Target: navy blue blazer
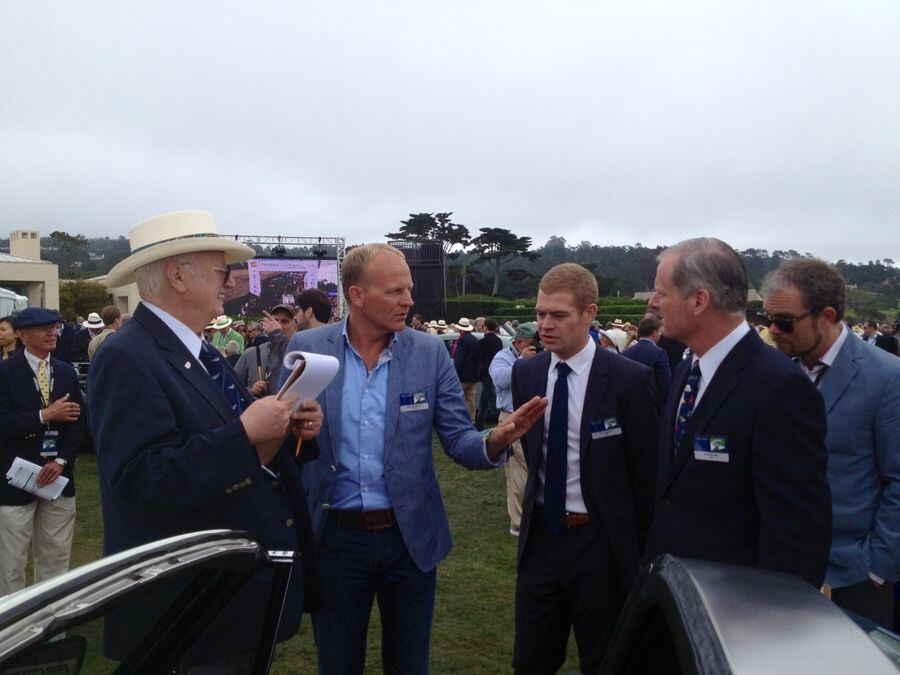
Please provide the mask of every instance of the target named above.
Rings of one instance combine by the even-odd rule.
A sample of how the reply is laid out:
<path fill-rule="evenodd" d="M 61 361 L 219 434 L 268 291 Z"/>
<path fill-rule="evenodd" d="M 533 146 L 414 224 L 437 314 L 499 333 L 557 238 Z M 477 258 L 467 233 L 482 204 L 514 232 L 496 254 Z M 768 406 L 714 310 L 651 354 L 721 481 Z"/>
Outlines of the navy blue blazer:
<path fill-rule="evenodd" d="M 598 347 L 591 366 L 580 428 L 581 449 L 580 462 L 581 489 L 590 518 L 589 526 L 600 530 L 608 540 L 622 586 L 627 592 L 636 577 L 652 515 L 656 475 L 659 412 L 651 372 L 647 367 L 622 358 Z M 518 549 L 518 566 L 528 543 L 539 467 L 543 461 L 544 418 L 542 416 L 523 437 L 522 442 L 528 471 Z M 546 395 L 550 353 L 544 352 L 530 358 L 517 360 L 512 369 L 513 405 L 517 408 L 533 397 Z M 595 439 L 591 438 L 591 422 L 614 416 L 618 418 L 623 434 Z"/>
<path fill-rule="evenodd" d="M 647 547 L 648 560 L 662 553 L 783 571 L 797 576 L 818 587 L 824 579 L 831 537 L 831 499 L 826 476 L 825 415 L 822 397 L 810 380 L 785 354 L 766 346 L 752 329 L 723 360 L 689 421 L 678 457 L 673 451 L 675 417 L 692 362 L 686 358 L 676 370 L 662 422 L 656 509 Z M 695 439 L 699 436 L 725 437 L 729 461 L 711 461 L 695 458 Z"/>
<path fill-rule="evenodd" d="M 470 332 L 463 332 L 457 340 L 456 350 L 453 359 L 455 368 L 459 378 L 460 382 L 467 383 L 477 382 L 479 380 L 477 356 L 477 352 L 479 340 L 473 336 Z"/>
<path fill-rule="evenodd" d="M 667 398 L 671 382 L 671 369 L 667 353 L 649 339 L 640 339 L 631 347 L 625 350 L 621 355 L 650 367 L 654 372 L 657 394 L 663 406 Z"/>
<path fill-rule="evenodd" d="M 0 466 L 4 474 L 17 456 L 42 466 L 44 461 L 40 454 L 45 426 L 40 424 L 39 411 L 43 408 L 33 371 L 27 361 L 24 349 L 20 349 L 0 364 Z M 61 495 L 70 497 L 75 495 L 74 468 L 83 433 L 84 402 L 77 381 L 77 376 L 72 365 L 51 356 L 50 363 L 52 374 L 51 399 L 55 401 L 66 394 L 70 394 L 70 401 L 82 405 L 82 415 L 77 422 L 53 422 L 48 427 L 59 432 L 57 445 L 59 457 L 68 463 L 61 474 L 70 480 Z M 9 486 L 5 480 L 0 480 L 0 505 L 25 505 L 38 498 L 27 492 Z"/>
<path fill-rule="evenodd" d="M 104 529 L 104 555 L 179 533 L 227 527 L 252 533 L 269 549 L 301 551 L 303 574 L 293 576 L 279 638 L 290 637 L 299 627 L 303 594 L 302 576 L 312 585 L 315 568 L 311 528 L 298 467 L 288 440 L 271 465 L 278 478 L 263 470 L 238 417 L 212 379 L 171 330 L 147 308 L 140 304 L 131 320 L 107 339 L 92 363 L 87 385 L 91 404 L 89 416 L 97 450 Z M 264 609 L 249 599 L 239 611 L 222 618 L 221 644 L 239 653 L 243 639 L 254 636 Z M 109 639 L 107 644 L 130 644 L 140 631 L 125 624 L 126 629 Z M 269 576 L 262 572 L 256 586 L 247 587 L 248 598 L 264 596 Z M 136 611 L 127 620 L 142 621 Z"/>

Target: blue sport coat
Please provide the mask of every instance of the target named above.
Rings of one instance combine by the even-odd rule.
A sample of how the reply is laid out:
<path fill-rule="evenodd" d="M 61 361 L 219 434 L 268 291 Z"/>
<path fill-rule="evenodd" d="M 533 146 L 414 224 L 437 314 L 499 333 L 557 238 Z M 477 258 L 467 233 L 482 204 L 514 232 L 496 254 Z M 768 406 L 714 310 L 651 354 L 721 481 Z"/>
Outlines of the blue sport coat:
<path fill-rule="evenodd" d="M 472 426 L 462 395 L 460 383 L 443 342 L 427 334 L 407 328 L 396 334 L 388 376 L 384 449 L 384 473 L 390 499 L 402 537 L 415 564 L 423 571 L 433 569 L 451 550 L 451 537 L 433 461 L 432 430 L 436 431 L 446 453 L 456 462 L 470 469 L 495 468 L 484 455 L 483 435 Z M 345 321 L 298 332 L 291 339 L 288 349 L 331 355 L 340 361 L 339 372 L 318 399 L 324 413 L 324 423 L 318 438 L 320 458 L 304 465 L 303 479 L 308 491 L 308 503 L 317 540 L 323 533 L 335 480 L 340 433 L 345 345 L 343 334 Z M 400 413 L 400 394 L 424 392 L 428 403 L 426 409 Z M 282 383 L 288 373 L 282 372 Z"/>
<path fill-rule="evenodd" d="M 648 339 L 640 339 L 631 347 L 625 350 L 622 355 L 628 358 L 648 366 L 654 371 L 658 399 L 664 405 L 667 398 L 671 382 L 671 369 L 667 353 Z"/>
<path fill-rule="evenodd" d="M 827 419 L 828 478 L 832 493 L 833 515 L 832 547 L 825 582 L 833 587 L 842 587 L 865 580 L 870 571 L 890 582 L 896 581 L 900 558 L 900 359 L 880 349 L 876 349 L 849 334 L 834 362 L 822 379 L 820 388 L 825 404 Z"/>

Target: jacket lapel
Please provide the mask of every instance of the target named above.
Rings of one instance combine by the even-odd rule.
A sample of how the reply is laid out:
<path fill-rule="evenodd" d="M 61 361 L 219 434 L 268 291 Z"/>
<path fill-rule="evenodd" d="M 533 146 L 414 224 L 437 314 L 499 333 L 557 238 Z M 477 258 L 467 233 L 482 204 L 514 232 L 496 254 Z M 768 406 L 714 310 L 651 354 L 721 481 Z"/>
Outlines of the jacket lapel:
<path fill-rule="evenodd" d="M 332 450 L 332 456 L 336 458 L 341 429 L 343 388 L 345 361 L 345 345 L 342 331 L 346 321 L 346 319 L 338 323 L 334 324 L 328 339 L 331 346 L 331 355 L 338 359 L 339 363 L 338 375 L 327 385 L 325 392 L 325 404 L 324 413 L 326 417 L 329 434 L 330 446 Z"/>
<path fill-rule="evenodd" d="M 396 342 L 390 345 L 391 355 L 391 361 L 388 368 L 387 397 L 385 405 L 384 463 L 387 466 L 393 446 L 393 439 L 399 420 L 399 404 L 402 385 L 401 376 L 404 371 L 403 365 L 407 341 L 402 331 L 397 334 Z M 429 404 L 434 406 L 434 401 Z"/>
<path fill-rule="evenodd" d="M 151 311 L 140 304 L 133 317 L 149 334 L 163 353 L 164 358 L 179 376 L 194 388 L 221 417 L 225 421 L 231 421 L 237 414 L 230 406 L 220 390 L 200 363 L 189 352 L 181 341 L 168 326 Z"/>
<path fill-rule="evenodd" d="M 869 348 L 851 334 L 847 336 L 832 365 L 822 378 L 820 392 L 824 401 L 826 413 L 829 413 L 847 387 L 856 376 L 860 369 L 859 361 L 864 357 L 861 350 Z"/>
<path fill-rule="evenodd" d="M 523 404 L 535 396 L 546 397 L 550 352 L 543 352 L 525 361 L 519 360 L 514 365 L 522 363 L 518 377 L 529 376 L 530 386 L 526 385 L 523 389 L 527 395 L 523 397 Z M 542 415 L 526 434 L 529 456 L 528 461 L 530 466 L 539 466 L 542 460 L 544 429 L 545 431 L 545 417 Z M 528 366 L 533 366 L 529 370 Z"/>
<path fill-rule="evenodd" d="M 582 407 L 582 416 L 580 428 L 580 461 L 583 466 L 591 438 L 590 423 L 600 417 L 600 411 L 602 407 L 608 382 L 609 356 L 603 349 L 597 347 L 591 365 L 585 398 Z"/>
<path fill-rule="evenodd" d="M 30 407 L 35 410 L 42 408 L 41 399 L 37 386 L 33 371 L 25 356 L 24 349 L 20 349 L 17 353 L 13 354 L 9 359 L 16 359 L 15 366 L 10 368 L 10 373 L 14 374 L 14 378 L 17 386 L 13 389 L 22 392 L 26 392 L 25 396 L 28 397 Z M 54 378 L 54 391 L 56 388 L 56 381 Z"/>
<path fill-rule="evenodd" d="M 692 414 L 685 430 L 684 438 L 688 441 L 696 434 L 704 432 L 716 413 L 740 382 L 742 372 L 747 366 L 750 360 L 763 343 L 752 328 L 728 354 L 722 362 L 704 391 L 703 396 Z M 675 481 L 685 464 L 693 455 L 693 449 L 689 443 L 685 443 L 674 458 L 667 487 Z M 672 423 L 674 428 L 674 417 Z"/>

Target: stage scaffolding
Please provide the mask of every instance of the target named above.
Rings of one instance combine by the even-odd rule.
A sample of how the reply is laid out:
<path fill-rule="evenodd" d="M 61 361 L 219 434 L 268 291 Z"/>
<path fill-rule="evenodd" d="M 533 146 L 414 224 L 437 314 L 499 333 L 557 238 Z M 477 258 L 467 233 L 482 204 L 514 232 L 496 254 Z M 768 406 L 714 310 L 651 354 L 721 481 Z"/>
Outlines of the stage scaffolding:
<path fill-rule="evenodd" d="M 342 265 L 345 254 L 345 237 L 307 237 L 272 235 L 249 235 L 235 234 L 227 236 L 241 242 L 258 250 L 262 249 L 260 254 L 275 257 L 282 257 L 286 259 L 315 260 L 337 260 L 337 295 L 338 307 L 341 317 L 345 312 L 345 306 L 342 287 L 340 281 Z M 287 255 L 287 248 L 309 248 L 309 255 Z"/>

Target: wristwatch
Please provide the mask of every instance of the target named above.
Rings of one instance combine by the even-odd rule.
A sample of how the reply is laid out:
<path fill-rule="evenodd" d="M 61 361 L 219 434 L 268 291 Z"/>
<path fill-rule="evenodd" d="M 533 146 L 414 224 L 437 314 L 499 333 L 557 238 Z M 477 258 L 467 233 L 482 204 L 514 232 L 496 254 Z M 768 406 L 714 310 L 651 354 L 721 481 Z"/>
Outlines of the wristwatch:
<path fill-rule="evenodd" d="M 64 468 L 67 464 L 67 462 L 65 459 L 57 457 L 58 458 L 54 458 L 54 461 Z"/>

